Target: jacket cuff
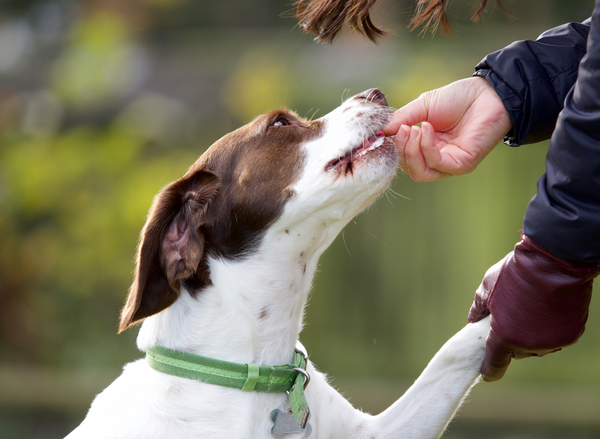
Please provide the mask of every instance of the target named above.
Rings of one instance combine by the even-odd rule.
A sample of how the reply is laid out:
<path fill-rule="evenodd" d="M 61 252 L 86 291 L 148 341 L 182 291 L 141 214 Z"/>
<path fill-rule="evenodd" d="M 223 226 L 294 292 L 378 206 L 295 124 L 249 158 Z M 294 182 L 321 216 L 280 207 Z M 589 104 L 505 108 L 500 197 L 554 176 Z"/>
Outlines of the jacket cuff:
<path fill-rule="evenodd" d="M 475 67 L 477 76 L 485 77 L 501 98 L 513 123 L 513 128 L 504 141 L 513 147 L 526 143 L 533 143 L 549 139 L 552 134 L 558 116 L 564 105 L 565 98 L 575 82 L 580 61 L 586 52 L 587 35 L 589 34 L 590 22 L 581 23 L 568 23 L 545 32 L 535 41 L 527 40 L 517 41 L 504 48 L 489 54 Z"/>
<path fill-rule="evenodd" d="M 501 99 L 507 111 L 512 122 L 512 129 L 503 137 L 502 141 L 509 146 L 514 147 L 520 146 L 525 139 L 520 139 L 514 134 L 521 132 L 521 122 L 523 118 L 523 112 L 522 110 L 523 102 L 490 68 L 485 68 L 481 67 L 483 62 L 476 66 L 476 70 L 473 76 L 485 78 L 495 90 Z"/>

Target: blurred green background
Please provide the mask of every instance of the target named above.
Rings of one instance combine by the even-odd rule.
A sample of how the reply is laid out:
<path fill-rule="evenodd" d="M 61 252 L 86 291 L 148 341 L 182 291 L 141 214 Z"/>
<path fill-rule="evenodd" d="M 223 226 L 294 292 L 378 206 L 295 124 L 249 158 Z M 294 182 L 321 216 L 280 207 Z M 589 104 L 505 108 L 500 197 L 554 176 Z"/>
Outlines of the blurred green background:
<path fill-rule="evenodd" d="M 141 356 L 135 346 L 136 328 L 116 336 L 118 314 L 130 283 L 137 237 L 155 192 L 180 175 L 216 139 L 267 110 L 284 105 L 307 117 L 321 117 L 347 97 L 374 86 L 383 90 L 392 106 L 400 107 L 423 92 L 473 74 L 473 66 L 488 53 L 519 39 L 535 39 L 544 29 L 569 21 L 582 21 L 591 14 L 592 0 L 517 0 L 504 2 L 514 20 L 495 10 L 477 25 L 465 20 L 474 4 L 458 0 L 452 7 L 456 37 L 449 39 L 405 30 L 414 5 L 412 0 L 382 0 L 374 18 L 395 33 L 376 46 L 347 30 L 333 46 L 320 46 L 301 33 L 287 13 L 292 7 L 289 0 L 233 0 L 218 2 L 199 0 L 4 0 L 0 5 L 0 438 L 61 438 L 82 420 L 94 395 L 117 377 L 123 364 Z M 505 255 L 519 238 L 523 212 L 544 169 L 545 143 L 514 148 L 499 145 L 472 175 L 421 184 L 400 173 L 386 195 L 348 226 L 321 259 L 302 336 L 314 362 L 354 404 L 376 414 L 401 395 L 444 342 L 464 325 L 476 286 L 487 268 Z M 594 299 L 586 333 L 577 345 L 547 357 L 513 362 L 502 382 L 479 385 L 447 434 L 447 438 L 600 438 L 600 305 Z"/>

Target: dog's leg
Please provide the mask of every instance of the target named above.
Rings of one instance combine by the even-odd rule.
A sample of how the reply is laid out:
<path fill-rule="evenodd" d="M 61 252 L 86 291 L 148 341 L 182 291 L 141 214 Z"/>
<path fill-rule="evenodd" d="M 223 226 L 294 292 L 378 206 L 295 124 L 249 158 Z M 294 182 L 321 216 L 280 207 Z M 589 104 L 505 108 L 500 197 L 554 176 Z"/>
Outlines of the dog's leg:
<path fill-rule="evenodd" d="M 377 438 L 386 438 L 401 437 L 417 439 L 431 439 L 440 437 L 448 424 L 454 416 L 471 388 L 478 382 L 485 349 L 485 344 L 490 327 L 489 317 L 479 322 L 467 325 L 447 342 L 434 357 L 417 380 L 401 398 L 381 414 L 371 419 L 373 432 Z"/>
<path fill-rule="evenodd" d="M 405 394 L 384 412 L 376 416 L 371 416 L 356 410 L 331 387 L 319 389 L 320 398 L 329 402 L 328 407 L 315 407 L 324 419 L 315 416 L 315 423 L 319 432 L 318 437 L 336 437 L 356 439 L 388 438 L 433 439 L 440 437 L 455 414 L 471 388 L 478 382 L 485 349 L 485 345 L 490 326 L 489 317 L 479 322 L 467 325 L 447 342 L 433 358 L 420 376 Z"/>

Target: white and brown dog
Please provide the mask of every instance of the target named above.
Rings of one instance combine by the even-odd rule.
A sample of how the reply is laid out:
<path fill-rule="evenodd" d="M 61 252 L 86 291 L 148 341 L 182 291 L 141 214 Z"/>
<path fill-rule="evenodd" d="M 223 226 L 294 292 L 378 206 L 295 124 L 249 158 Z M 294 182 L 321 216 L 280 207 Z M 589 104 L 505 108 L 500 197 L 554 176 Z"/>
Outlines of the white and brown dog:
<path fill-rule="evenodd" d="M 68 438 L 162 438 L 260 438 L 309 436 L 315 438 L 436 438 L 441 435 L 471 387 L 477 382 L 489 327 L 488 319 L 465 327 L 440 350 L 407 393 L 380 415 L 374 416 L 359 411 L 343 398 L 309 362 L 290 366 L 296 376 L 312 378 L 304 391 L 306 406 L 301 416 L 289 410 L 294 389 L 271 392 L 256 390 L 259 366 L 291 364 L 302 325 L 303 314 L 318 259 L 346 224 L 384 192 L 397 171 L 398 155 L 393 142 L 380 132 L 391 115 L 383 93 L 373 89 L 346 100 L 339 108 L 317 120 L 308 121 L 285 109 L 268 113 L 217 141 L 180 179 L 166 186 L 155 198 L 139 243 L 135 278 L 121 316 L 120 331 L 144 319 L 136 344 L 145 353 L 157 347 L 188 359 L 194 354 L 239 365 L 245 372 L 241 390 L 159 370 L 143 359 L 126 365 L 121 376 L 96 397 L 85 420 Z"/>

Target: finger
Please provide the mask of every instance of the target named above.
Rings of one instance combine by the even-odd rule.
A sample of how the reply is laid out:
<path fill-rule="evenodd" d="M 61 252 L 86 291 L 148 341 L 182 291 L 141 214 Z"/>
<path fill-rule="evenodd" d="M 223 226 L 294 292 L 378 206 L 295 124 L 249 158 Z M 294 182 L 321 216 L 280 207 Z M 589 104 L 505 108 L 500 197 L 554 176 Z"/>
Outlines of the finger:
<path fill-rule="evenodd" d="M 389 136 L 396 135 L 396 134 L 402 125 L 406 125 L 411 126 L 426 120 L 427 116 L 426 108 L 423 99 L 420 97 L 394 112 L 386 125 L 382 129 L 384 135 Z"/>
<path fill-rule="evenodd" d="M 421 128 L 417 126 L 413 126 L 411 129 L 410 136 L 407 142 L 405 150 L 405 155 L 407 166 L 410 170 L 410 176 L 414 181 L 419 182 L 433 181 L 447 176 L 449 175 L 441 173 L 435 169 L 430 167 L 423 153 L 422 147 L 423 137 L 423 132 Z M 432 142 L 431 138 L 428 142 Z"/>
<path fill-rule="evenodd" d="M 442 159 L 440 151 L 435 144 L 435 134 L 432 124 L 423 121 L 421 129 L 421 136 L 420 145 L 423 156 L 428 168 L 431 168 L 440 171 L 439 166 L 441 163 Z"/>
<path fill-rule="evenodd" d="M 484 381 L 489 382 L 497 381 L 503 377 L 512 359 L 512 350 L 508 348 L 492 329 L 489 334 L 486 344 L 486 350 L 484 359 L 481 367 L 481 371 Z"/>
<path fill-rule="evenodd" d="M 405 164 L 409 170 L 410 177 L 418 181 L 426 171 L 426 164 L 420 148 L 421 130 L 419 126 L 410 126 L 409 137 L 406 143 L 404 154 L 405 160 Z"/>
<path fill-rule="evenodd" d="M 410 170 L 407 164 L 407 160 L 405 154 L 406 144 L 410 136 L 410 127 L 403 124 L 399 129 L 394 139 L 399 155 L 399 163 L 401 168 L 405 173 L 410 174 Z"/>
<path fill-rule="evenodd" d="M 430 171 L 435 172 L 435 179 L 439 179 L 455 175 L 457 175 L 456 160 L 452 154 L 452 148 L 448 148 L 447 144 L 436 137 L 436 133 L 432 125 L 427 122 L 422 122 L 421 148 L 424 159 Z"/>

